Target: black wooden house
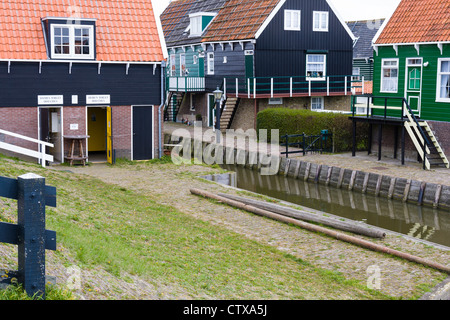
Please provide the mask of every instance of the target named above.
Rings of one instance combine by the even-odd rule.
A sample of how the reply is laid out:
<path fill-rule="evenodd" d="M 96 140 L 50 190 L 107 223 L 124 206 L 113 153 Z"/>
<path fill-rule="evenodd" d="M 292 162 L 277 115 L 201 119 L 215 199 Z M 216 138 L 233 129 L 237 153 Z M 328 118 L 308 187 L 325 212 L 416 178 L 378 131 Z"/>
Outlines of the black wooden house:
<path fill-rule="evenodd" d="M 247 0 L 209 1 L 178 0 L 171 3 L 161 17 L 169 54 L 168 70 L 169 96 L 178 96 L 178 104 L 169 103 L 167 110 L 171 112 L 168 120 L 194 119 L 201 115 L 205 125 L 212 125 L 214 102 L 212 92 L 219 87 L 225 94 L 223 104 L 222 128 L 254 128 L 256 112 L 271 106 L 281 106 L 319 111 L 349 111 L 352 85 L 352 64 L 354 36 L 328 0 L 267 0 L 261 1 Z M 198 15 L 206 20 L 201 30 L 193 26 Z M 178 28 L 173 27 L 177 21 Z M 193 37 L 192 30 L 197 31 Z"/>
<path fill-rule="evenodd" d="M 163 99 L 163 40 L 159 35 L 155 15 L 150 1 L 130 1 L 126 2 L 109 0 L 80 2 L 79 7 L 62 0 L 45 1 L 5 0 L 0 5 L 0 96 L 0 129 L 8 133 L 0 133 L 0 141 L 17 147 L 40 151 L 35 142 L 26 139 L 51 142 L 54 146 L 46 151 L 53 156 L 55 162 L 64 162 L 71 159 L 71 141 L 74 136 L 82 140 L 83 160 L 93 160 L 95 155 L 112 162 L 113 158 L 146 159 L 158 157 L 160 148 L 158 112 Z M 13 135 L 20 135 L 27 138 L 18 139 Z"/>

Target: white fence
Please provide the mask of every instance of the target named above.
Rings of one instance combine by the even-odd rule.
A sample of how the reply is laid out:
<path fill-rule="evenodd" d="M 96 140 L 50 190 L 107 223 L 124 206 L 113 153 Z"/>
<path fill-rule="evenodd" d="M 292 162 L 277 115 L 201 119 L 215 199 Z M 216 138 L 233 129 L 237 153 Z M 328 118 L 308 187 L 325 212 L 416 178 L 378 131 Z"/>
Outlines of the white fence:
<path fill-rule="evenodd" d="M 38 145 L 37 151 L 31 150 L 26 148 L 15 146 L 15 145 L 3 142 L 0 142 L 0 149 L 6 150 L 12 152 L 27 156 L 38 159 L 44 168 L 46 165 L 46 161 L 52 162 L 54 161 L 54 157 L 45 153 L 45 147 L 53 148 L 54 146 L 53 144 L 38 140 L 14 133 L 3 130 L 0 129 L 0 134 L 6 135 L 27 141 L 35 143 Z"/>

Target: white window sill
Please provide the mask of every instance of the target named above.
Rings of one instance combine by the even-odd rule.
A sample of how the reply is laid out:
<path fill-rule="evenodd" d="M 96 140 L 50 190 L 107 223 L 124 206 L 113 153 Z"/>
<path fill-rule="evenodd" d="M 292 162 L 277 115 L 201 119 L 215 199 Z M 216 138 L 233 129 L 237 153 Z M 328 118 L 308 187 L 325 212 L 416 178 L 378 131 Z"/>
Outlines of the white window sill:
<path fill-rule="evenodd" d="M 309 81 L 325 81 L 326 79 L 326 77 L 306 77 L 306 80 Z"/>
<path fill-rule="evenodd" d="M 396 94 L 398 93 L 398 89 L 397 91 L 380 91 L 380 93 Z"/>
<path fill-rule="evenodd" d="M 56 60 L 93 60 L 94 58 L 94 56 L 82 56 L 76 55 L 78 56 L 68 55 L 57 55 L 53 54 L 51 58 L 51 59 Z"/>

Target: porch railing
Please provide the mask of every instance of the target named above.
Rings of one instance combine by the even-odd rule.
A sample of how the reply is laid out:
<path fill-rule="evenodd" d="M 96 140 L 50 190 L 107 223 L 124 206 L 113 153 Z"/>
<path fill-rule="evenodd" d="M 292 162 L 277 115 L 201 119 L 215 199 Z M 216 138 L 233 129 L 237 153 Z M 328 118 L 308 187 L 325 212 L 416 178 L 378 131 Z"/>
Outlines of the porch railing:
<path fill-rule="evenodd" d="M 223 81 L 224 95 L 231 96 L 252 98 L 263 97 L 271 98 L 282 97 L 309 96 L 314 96 L 351 95 L 357 90 L 363 94 L 365 93 L 364 77 L 357 77 L 349 75 L 350 76 L 328 76 L 319 78 L 309 77 L 267 77 L 239 78 L 225 77 Z"/>
<path fill-rule="evenodd" d="M 205 90 L 205 78 L 203 77 L 169 77 L 168 80 L 168 90 L 174 92 L 200 92 Z"/>

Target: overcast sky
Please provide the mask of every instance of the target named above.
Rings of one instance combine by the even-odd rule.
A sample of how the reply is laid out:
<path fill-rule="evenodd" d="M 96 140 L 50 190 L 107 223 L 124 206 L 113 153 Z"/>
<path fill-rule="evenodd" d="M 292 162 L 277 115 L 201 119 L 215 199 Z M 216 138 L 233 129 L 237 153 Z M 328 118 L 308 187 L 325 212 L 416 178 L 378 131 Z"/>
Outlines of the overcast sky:
<path fill-rule="evenodd" d="M 329 0 L 333 2 L 335 7 L 339 12 L 345 21 L 363 20 L 385 18 L 389 16 L 395 9 L 400 1 L 401 0 Z M 155 11 L 159 15 L 167 6 L 170 2 L 170 0 L 152 0 Z"/>

